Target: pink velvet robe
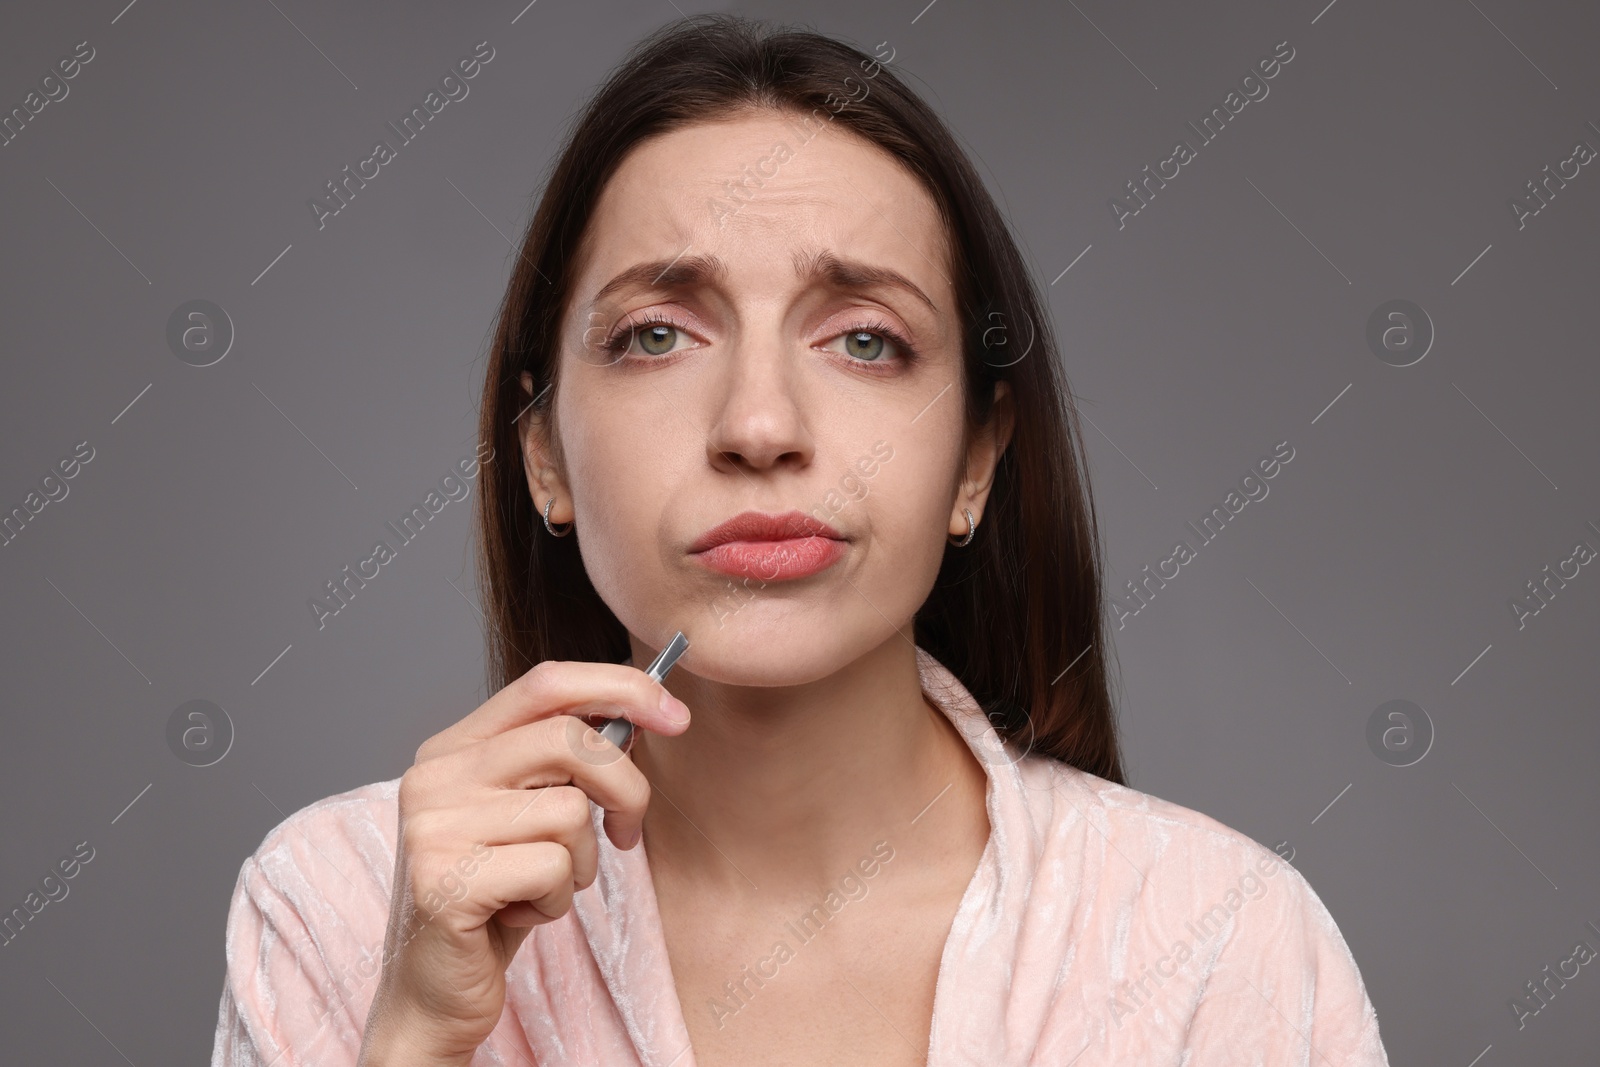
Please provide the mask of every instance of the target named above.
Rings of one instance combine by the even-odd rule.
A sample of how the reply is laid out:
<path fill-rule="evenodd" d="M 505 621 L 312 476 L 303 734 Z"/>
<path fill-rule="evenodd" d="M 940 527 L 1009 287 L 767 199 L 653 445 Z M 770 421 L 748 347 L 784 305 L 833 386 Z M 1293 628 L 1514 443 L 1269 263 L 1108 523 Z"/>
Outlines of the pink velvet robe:
<path fill-rule="evenodd" d="M 1041 757 L 1006 749 L 970 694 L 943 665 L 919 647 L 916 658 L 924 692 L 957 726 L 986 770 L 990 838 L 955 915 L 938 972 L 928 1063 L 931 1067 L 1033 1065 L 1040 1067 L 1232 1067 L 1236 1065 L 1388 1067 L 1376 1018 L 1355 963 L 1331 916 L 1302 875 L 1258 843 L 1202 814 Z M 354 1065 L 381 963 L 394 866 L 398 778 L 314 802 L 271 831 L 240 871 L 226 928 L 226 967 L 212 1067 Z M 694 1057 L 672 977 L 644 845 L 620 852 L 606 838 L 595 806 L 600 873 L 562 918 L 533 929 L 508 969 L 506 1010 L 473 1061 L 474 1066 L 693 1067 Z"/>

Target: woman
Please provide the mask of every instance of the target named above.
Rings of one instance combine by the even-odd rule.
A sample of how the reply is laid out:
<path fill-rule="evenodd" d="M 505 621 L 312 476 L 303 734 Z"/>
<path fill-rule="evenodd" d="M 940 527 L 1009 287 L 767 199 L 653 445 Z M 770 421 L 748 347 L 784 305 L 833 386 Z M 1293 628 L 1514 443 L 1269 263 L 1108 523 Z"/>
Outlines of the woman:
<path fill-rule="evenodd" d="M 214 1064 L 729 1064 L 850 1062 L 888 1065 L 1386 1063 L 1373 1010 L 1343 938 L 1305 879 L 1236 830 L 1123 785 L 1108 682 L 1097 537 L 1072 408 L 1046 317 L 1002 218 L 946 127 L 891 71 L 892 48 L 870 56 L 820 36 L 710 15 L 672 25 L 641 44 L 581 115 L 554 169 L 511 278 L 487 372 L 480 436 L 494 450 L 480 482 L 481 569 L 490 619 L 492 698 L 423 745 L 404 776 L 314 803 L 273 831 L 242 869 L 233 902 Z M 681 629 L 690 647 L 664 688 L 641 670 Z M 639 727 L 626 754 L 590 726 L 620 716 Z"/>

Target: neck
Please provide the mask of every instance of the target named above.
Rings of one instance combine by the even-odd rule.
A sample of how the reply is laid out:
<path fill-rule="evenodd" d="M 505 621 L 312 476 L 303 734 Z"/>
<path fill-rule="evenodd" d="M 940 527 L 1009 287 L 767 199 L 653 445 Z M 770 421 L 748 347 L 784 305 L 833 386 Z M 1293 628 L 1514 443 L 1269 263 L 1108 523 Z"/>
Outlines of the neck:
<path fill-rule="evenodd" d="M 986 773 L 948 717 L 922 694 L 914 648 L 897 635 L 828 677 L 793 687 L 728 686 L 675 669 L 669 688 L 693 710 L 692 726 L 678 738 L 638 732 L 630 756 L 653 786 L 643 830 L 651 864 L 714 891 L 786 884 L 797 888 L 830 885 L 882 840 L 894 846 L 932 825 L 987 836 Z"/>

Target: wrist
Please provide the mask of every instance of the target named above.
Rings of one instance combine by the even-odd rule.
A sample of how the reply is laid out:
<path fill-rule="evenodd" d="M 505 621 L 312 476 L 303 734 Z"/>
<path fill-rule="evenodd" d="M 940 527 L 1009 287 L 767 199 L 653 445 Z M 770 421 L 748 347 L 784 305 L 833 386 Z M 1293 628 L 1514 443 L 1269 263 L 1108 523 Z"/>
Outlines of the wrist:
<path fill-rule="evenodd" d="M 469 1067 L 475 1051 L 445 1042 L 430 1028 L 411 1014 L 375 1000 L 369 1016 L 356 1067 Z"/>

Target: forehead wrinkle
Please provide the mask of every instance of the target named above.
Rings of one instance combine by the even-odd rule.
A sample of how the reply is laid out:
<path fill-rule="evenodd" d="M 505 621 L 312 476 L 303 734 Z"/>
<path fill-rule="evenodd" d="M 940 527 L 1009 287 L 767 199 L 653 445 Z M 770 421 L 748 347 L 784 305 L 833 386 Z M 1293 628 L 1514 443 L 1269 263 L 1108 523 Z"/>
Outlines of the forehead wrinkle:
<path fill-rule="evenodd" d="M 900 289 L 917 298 L 936 315 L 939 307 L 921 288 L 903 274 L 890 268 L 844 259 L 827 249 L 797 250 L 791 257 L 797 277 L 809 282 L 824 282 L 839 289 L 856 290 L 883 287 Z M 728 263 L 715 254 L 697 254 L 641 262 L 622 271 L 601 287 L 593 300 L 597 303 L 617 292 L 637 288 L 649 290 L 678 288 L 720 283 L 729 275 Z"/>

